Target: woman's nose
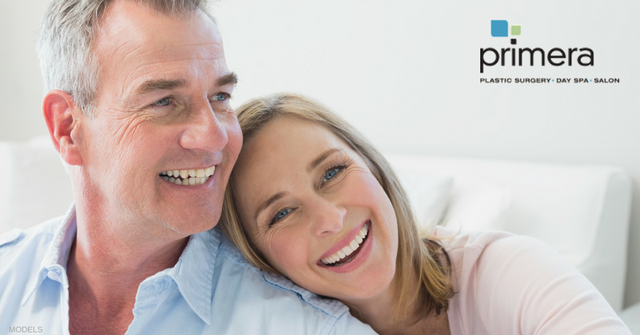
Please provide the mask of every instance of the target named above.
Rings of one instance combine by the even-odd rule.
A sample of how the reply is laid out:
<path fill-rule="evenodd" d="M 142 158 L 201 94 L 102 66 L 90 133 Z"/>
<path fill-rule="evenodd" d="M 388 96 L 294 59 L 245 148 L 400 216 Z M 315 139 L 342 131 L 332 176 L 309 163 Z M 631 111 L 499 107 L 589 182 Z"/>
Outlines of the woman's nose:
<path fill-rule="evenodd" d="M 333 203 L 324 199 L 316 201 L 311 212 L 313 219 L 313 225 L 312 229 L 314 234 L 317 236 L 323 236 L 338 232 L 343 228 L 347 212 L 346 208 L 338 204 Z"/>

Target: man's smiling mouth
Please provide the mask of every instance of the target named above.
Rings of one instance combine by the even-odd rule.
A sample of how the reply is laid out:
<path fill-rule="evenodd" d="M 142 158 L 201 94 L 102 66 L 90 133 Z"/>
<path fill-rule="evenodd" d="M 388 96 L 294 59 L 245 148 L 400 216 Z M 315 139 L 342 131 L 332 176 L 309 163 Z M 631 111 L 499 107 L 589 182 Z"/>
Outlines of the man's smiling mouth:
<path fill-rule="evenodd" d="M 179 185 L 186 185 L 190 186 L 204 184 L 215 172 L 216 167 L 215 165 L 205 169 L 176 170 L 172 170 L 161 172 L 159 176 L 166 181 Z"/>
<path fill-rule="evenodd" d="M 370 221 L 363 225 L 362 229 L 358 232 L 353 240 L 346 246 L 332 255 L 321 260 L 324 265 L 328 266 L 340 266 L 349 262 L 356 256 L 362 243 L 367 239 L 369 229 Z"/>

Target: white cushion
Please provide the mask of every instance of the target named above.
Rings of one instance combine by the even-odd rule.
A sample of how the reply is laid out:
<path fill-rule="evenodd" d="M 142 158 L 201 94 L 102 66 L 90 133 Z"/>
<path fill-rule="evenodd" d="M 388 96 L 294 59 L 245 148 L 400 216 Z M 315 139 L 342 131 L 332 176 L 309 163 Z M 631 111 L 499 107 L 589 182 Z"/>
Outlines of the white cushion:
<path fill-rule="evenodd" d="M 390 162 L 400 181 L 405 191 L 414 210 L 419 226 L 428 229 L 434 227 L 443 219 L 445 211 L 449 202 L 449 198 L 453 182 L 453 177 L 425 172 L 423 168 L 412 164 L 411 160 L 391 159 Z"/>
<path fill-rule="evenodd" d="M 512 203 L 512 196 L 510 191 L 495 184 L 484 180 L 462 176 L 457 176 L 455 180 L 453 188 L 450 194 L 450 201 L 447 207 L 445 216 L 442 221 L 442 225 L 461 231 L 473 231 L 506 230 L 507 226 L 506 215 Z"/>

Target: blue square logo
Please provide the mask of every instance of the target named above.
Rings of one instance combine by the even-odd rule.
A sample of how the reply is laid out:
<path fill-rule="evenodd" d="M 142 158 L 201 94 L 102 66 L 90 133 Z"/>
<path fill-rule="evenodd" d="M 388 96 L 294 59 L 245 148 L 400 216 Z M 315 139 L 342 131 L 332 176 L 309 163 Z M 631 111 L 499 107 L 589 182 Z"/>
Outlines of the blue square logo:
<path fill-rule="evenodd" d="M 508 37 L 508 22 L 505 20 L 491 20 L 491 35 L 494 37 Z"/>

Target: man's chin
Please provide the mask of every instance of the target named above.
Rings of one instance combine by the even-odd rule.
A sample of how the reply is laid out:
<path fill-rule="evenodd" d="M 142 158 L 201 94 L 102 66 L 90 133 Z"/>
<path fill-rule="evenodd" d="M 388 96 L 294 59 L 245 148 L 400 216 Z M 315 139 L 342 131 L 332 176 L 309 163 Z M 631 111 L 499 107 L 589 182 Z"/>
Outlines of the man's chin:
<path fill-rule="evenodd" d="M 188 198 L 175 197 L 171 203 L 166 203 L 160 207 L 161 211 L 155 215 L 158 221 L 163 222 L 165 226 L 175 232 L 182 235 L 190 235 L 209 230 L 216 226 L 221 216 L 222 196 L 217 196 L 210 194 L 206 194 L 203 196 Z"/>
<path fill-rule="evenodd" d="M 203 232 L 211 229 L 215 227 L 218 222 L 220 217 L 220 213 L 218 212 L 202 216 L 196 215 L 186 215 L 182 217 L 166 222 L 166 226 L 171 230 L 180 235 L 187 236 Z"/>

